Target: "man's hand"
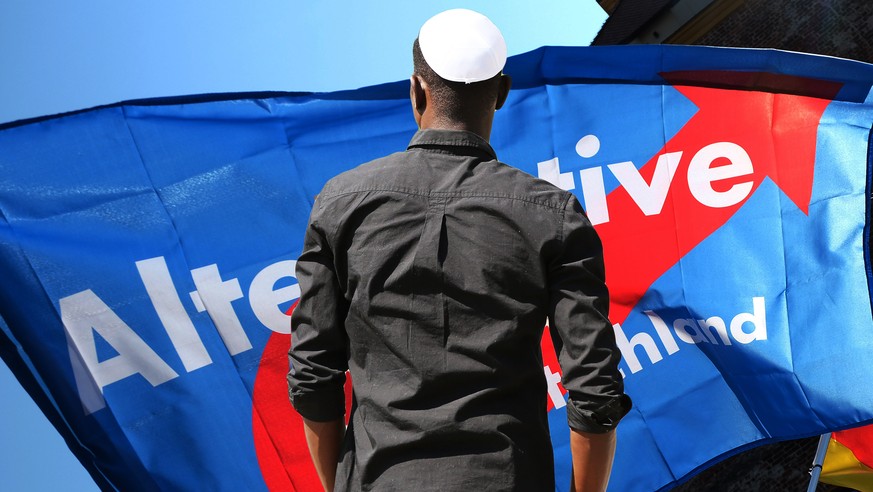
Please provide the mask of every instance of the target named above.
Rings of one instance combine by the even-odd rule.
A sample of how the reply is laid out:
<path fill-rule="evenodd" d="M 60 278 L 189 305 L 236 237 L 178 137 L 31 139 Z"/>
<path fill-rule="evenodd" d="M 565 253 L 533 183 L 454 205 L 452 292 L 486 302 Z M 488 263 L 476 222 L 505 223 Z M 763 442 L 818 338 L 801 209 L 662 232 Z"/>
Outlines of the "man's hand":
<path fill-rule="evenodd" d="M 325 422 L 314 421 L 303 418 L 305 436 L 311 456 L 317 472 L 325 491 L 329 492 L 333 491 L 335 482 L 337 465 L 345 429 L 343 419 Z"/>
<path fill-rule="evenodd" d="M 570 434 L 570 442 L 573 465 L 570 492 L 600 492 L 606 490 L 612 466 L 616 443 L 615 431 L 599 434 L 581 432 L 571 429 Z"/>

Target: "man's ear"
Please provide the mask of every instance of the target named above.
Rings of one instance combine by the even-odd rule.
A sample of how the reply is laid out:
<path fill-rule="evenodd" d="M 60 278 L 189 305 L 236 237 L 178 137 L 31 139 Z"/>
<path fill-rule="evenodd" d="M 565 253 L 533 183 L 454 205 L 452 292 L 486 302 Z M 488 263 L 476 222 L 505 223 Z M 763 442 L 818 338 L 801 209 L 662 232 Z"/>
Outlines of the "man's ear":
<path fill-rule="evenodd" d="M 512 84 L 512 80 L 510 76 L 505 74 L 501 74 L 498 90 L 498 95 L 496 103 L 495 110 L 501 109 L 506 100 Z"/>
<path fill-rule="evenodd" d="M 427 103 L 426 90 L 427 86 L 423 79 L 419 75 L 413 74 L 410 79 L 410 98 L 415 119 L 418 124 L 427 107 Z"/>

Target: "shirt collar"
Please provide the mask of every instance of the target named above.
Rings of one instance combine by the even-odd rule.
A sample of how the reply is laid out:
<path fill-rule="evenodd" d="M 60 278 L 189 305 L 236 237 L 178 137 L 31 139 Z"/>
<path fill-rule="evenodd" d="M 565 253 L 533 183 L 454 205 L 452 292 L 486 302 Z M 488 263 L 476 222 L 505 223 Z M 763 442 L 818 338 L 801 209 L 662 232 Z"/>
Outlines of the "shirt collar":
<path fill-rule="evenodd" d="M 487 141 L 473 132 L 458 130 L 426 129 L 418 131 L 413 137 L 407 149 L 420 148 L 425 148 L 432 149 L 436 148 L 453 147 L 452 149 L 445 149 L 457 154 L 480 154 L 484 153 L 493 159 L 497 159 L 496 154 L 493 149 Z"/>

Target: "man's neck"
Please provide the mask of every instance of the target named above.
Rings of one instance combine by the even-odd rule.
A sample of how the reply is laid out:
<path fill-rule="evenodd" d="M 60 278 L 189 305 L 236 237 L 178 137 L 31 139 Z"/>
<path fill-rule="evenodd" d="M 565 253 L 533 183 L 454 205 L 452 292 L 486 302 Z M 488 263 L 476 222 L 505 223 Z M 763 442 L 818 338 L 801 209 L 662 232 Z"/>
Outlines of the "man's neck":
<path fill-rule="evenodd" d="M 442 118 L 443 119 L 436 118 L 427 122 L 422 122 L 421 129 L 455 130 L 468 131 L 476 134 L 485 140 L 490 142 L 490 136 L 493 118 L 483 118 L 482 121 L 459 121 Z"/>

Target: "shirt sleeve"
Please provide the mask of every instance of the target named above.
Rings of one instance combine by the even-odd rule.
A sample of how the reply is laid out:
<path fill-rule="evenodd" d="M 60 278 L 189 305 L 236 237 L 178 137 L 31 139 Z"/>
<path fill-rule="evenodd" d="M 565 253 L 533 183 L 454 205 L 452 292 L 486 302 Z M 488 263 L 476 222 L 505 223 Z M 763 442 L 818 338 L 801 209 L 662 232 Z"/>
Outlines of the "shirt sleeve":
<path fill-rule="evenodd" d="M 300 415 L 309 420 L 325 422 L 341 418 L 345 412 L 345 396 L 343 388 L 346 377 L 347 363 L 347 338 L 344 326 L 347 307 L 336 273 L 334 258 L 322 221 L 323 209 L 317 198 L 305 234 L 303 250 L 296 264 L 296 275 L 301 294 L 297 305 L 292 314 L 292 341 L 289 353 L 290 370 L 287 377 L 291 402 Z"/>
<path fill-rule="evenodd" d="M 571 195 L 565 207 L 559 249 L 549 268 L 550 299 L 549 326 L 563 374 L 562 383 L 569 393 L 567 408 L 569 426 L 576 430 L 592 433 L 603 433 L 614 429 L 620 420 L 631 409 L 631 400 L 624 392 L 623 378 L 618 370 L 620 355 L 608 316 L 609 298 L 606 282 L 601 241 L 576 198 Z"/>

